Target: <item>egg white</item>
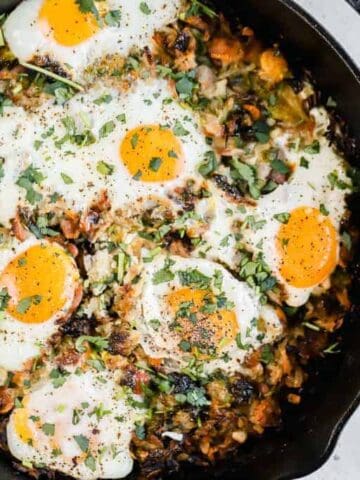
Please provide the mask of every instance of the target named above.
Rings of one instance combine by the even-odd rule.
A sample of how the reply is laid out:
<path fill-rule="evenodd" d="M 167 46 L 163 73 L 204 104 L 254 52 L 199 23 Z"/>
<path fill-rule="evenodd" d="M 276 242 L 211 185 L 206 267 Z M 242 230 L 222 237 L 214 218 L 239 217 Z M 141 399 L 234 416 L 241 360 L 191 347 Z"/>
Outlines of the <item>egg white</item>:
<path fill-rule="evenodd" d="M 197 169 L 199 163 L 209 149 L 199 127 L 196 116 L 172 99 L 171 91 L 166 81 L 159 79 L 139 80 L 128 91 L 124 92 L 102 86 L 92 88 L 88 92 L 76 95 L 65 106 L 57 106 L 50 101 L 34 111 L 27 114 L 17 108 L 7 107 L 4 117 L 0 118 L 0 155 L 5 158 L 4 170 L 6 174 L 2 181 L 0 192 L 0 206 L 7 205 L 4 209 L 0 208 L 0 222 L 7 225 L 15 213 L 18 205 L 24 201 L 25 190 L 16 185 L 20 173 L 30 165 L 39 169 L 46 178 L 35 188 L 43 194 L 44 198 L 56 192 L 64 198 L 67 206 L 76 211 L 85 211 L 103 190 L 107 190 L 114 209 L 121 208 L 149 195 L 166 197 L 169 191 L 188 177 L 200 178 Z M 174 127 L 178 121 L 189 134 L 177 138 L 181 142 L 184 154 L 184 165 L 178 177 L 168 182 L 143 182 L 132 177 L 120 158 L 119 149 L 121 141 L 129 130 L 144 125 L 168 125 L 170 129 Z M 56 142 L 64 137 L 66 130 L 62 122 L 67 116 L 75 120 L 78 130 L 89 129 L 96 138 L 96 143 L 82 147 L 66 142 L 59 149 Z M 105 176 L 99 172 L 97 166 L 102 160 L 113 168 L 113 174 Z M 100 138 L 99 131 L 108 122 L 114 122 L 115 129 L 105 137 Z M 94 101 L 105 95 L 111 96 L 111 102 L 97 105 Z M 9 147 L 9 137 L 13 142 L 13 152 Z M 64 175 L 70 178 L 69 182 L 64 182 Z"/>
<path fill-rule="evenodd" d="M 243 241 L 251 249 L 257 252 L 262 251 L 266 262 L 285 290 L 286 302 L 292 306 L 299 306 L 304 304 L 317 286 L 306 288 L 299 288 L 288 285 L 279 272 L 280 264 L 275 241 L 277 233 L 281 225 L 274 215 L 289 212 L 298 207 L 306 206 L 320 209 L 320 205 L 324 205 L 328 212 L 328 216 L 338 233 L 341 220 L 346 212 L 346 195 L 350 192 L 349 188 L 341 189 L 331 187 L 328 176 L 332 172 L 337 172 L 339 179 L 351 187 L 351 181 L 347 176 L 343 158 L 339 155 L 329 143 L 324 134 L 329 121 L 326 112 L 322 109 L 315 109 L 311 112 L 317 123 L 315 138 L 320 142 L 320 153 L 310 154 L 296 148 L 289 148 L 291 136 L 287 133 L 281 135 L 277 132 L 273 134 L 275 143 L 282 151 L 294 170 L 289 181 L 279 186 L 272 192 L 260 198 L 256 207 L 250 212 L 258 220 L 266 220 L 265 226 L 255 231 L 248 228 L 243 231 Z M 308 168 L 302 167 L 300 163 L 303 156 L 308 162 Z"/>
<path fill-rule="evenodd" d="M 38 19 L 43 0 L 27 0 L 22 2 L 8 17 L 3 27 L 5 38 L 12 52 L 20 61 L 31 62 L 35 56 L 47 57 L 51 61 L 60 65 L 73 80 L 82 80 L 84 70 L 96 60 L 111 54 L 126 56 L 133 47 L 143 47 L 151 45 L 152 36 L 155 30 L 175 20 L 182 2 L 178 0 L 152 0 L 148 4 L 152 14 L 145 14 L 140 7 L 142 0 L 107 0 L 108 10 L 121 10 L 121 20 L 119 26 L 109 26 L 105 24 L 91 37 L 76 46 L 65 46 L 57 43 L 55 39 L 41 30 Z"/>
<path fill-rule="evenodd" d="M 174 316 L 167 313 L 165 296 L 175 289 L 182 288 L 176 272 L 180 270 L 196 269 L 208 277 L 213 277 L 216 271 L 222 275 L 222 289 L 228 300 L 234 303 L 234 309 L 242 341 L 246 348 L 240 348 L 235 341 L 224 347 L 216 357 L 206 360 L 204 367 L 206 372 L 211 372 L 217 369 L 221 369 L 228 373 L 247 371 L 243 364 L 247 355 L 264 344 L 273 342 L 281 335 L 282 329 L 281 323 L 274 309 L 268 305 L 261 305 L 257 294 L 244 282 L 238 281 L 226 270 L 221 266 L 208 260 L 159 255 L 145 267 L 143 278 L 143 287 L 140 300 L 140 311 L 137 320 L 137 328 L 142 336 L 140 342 L 146 354 L 153 358 L 163 358 L 165 370 L 171 372 L 185 367 L 193 358 L 190 353 L 181 351 L 178 346 L 179 338 L 169 327 L 174 320 Z M 174 262 L 170 269 L 175 275 L 173 280 L 155 285 L 152 278 L 156 272 L 162 269 L 167 258 Z M 266 327 L 264 333 L 258 330 L 257 321 L 261 317 Z M 160 323 L 154 323 L 155 318 Z"/>
<path fill-rule="evenodd" d="M 73 301 L 75 287 L 77 279 L 77 269 L 75 264 L 72 260 L 73 266 L 73 273 L 70 273 L 65 287 L 66 291 L 65 293 L 66 301 L 63 308 L 46 321 L 42 323 L 24 323 L 13 317 L 7 311 L 1 312 L 2 316 L 0 322 L 0 366 L 10 371 L 22 369 L 26 361 L 39 355 L 46 342 L 59 328 L 58 320 L 67 313 Z M 46 245 L 47 241 L 40 241 L 31 235 L 26 241 L 20 242 L 13 237 L 10 238 L 0 246 L 0 274 L 6 268 L 7 264 L 26 250 L 31 247 L 38 244 L 42 244 Z"/>
<path fill-rule="evenodd" d="M 130 405 L 128 400 L 109 372 L 79 371 L 68 374 L 62 386 L 56 386 L 50 378 L 34 386 L 23 401 L 27 419 L 27 424 L 31 431 L 33 441 L 31 445 L 22 439 L 17 431 L 15 419 L 18 409 L 14 409 L 7 426 L 7 439 L 11 454 L 24 463 L 34 465 L 45 465 L 46 467 L 83 480 L 94 480 L 100 478 L 123 478 L 131 472 L 133 463 L 129 448 L 132 433 L 136 421 L 140 421 L 143 415 L 140 410 Z M 76 441 L 74 436 L 81 436 L 89 440 L 89 450 L 95 461 L 94 469 L 85 464 L 86 456 Z M 54 435 L 46 435 L 42 429 L 44 423 L 54 425 Z M 97 416 L 93 411 L 100 408 L 103 413 Z M 74 411 L 78 412 L 77 422 L 74 422 Z M 57 455 L 52 454 L 55 448 L 60 450 Z M 39 417 L 38 423 L 29 418 Z"/>

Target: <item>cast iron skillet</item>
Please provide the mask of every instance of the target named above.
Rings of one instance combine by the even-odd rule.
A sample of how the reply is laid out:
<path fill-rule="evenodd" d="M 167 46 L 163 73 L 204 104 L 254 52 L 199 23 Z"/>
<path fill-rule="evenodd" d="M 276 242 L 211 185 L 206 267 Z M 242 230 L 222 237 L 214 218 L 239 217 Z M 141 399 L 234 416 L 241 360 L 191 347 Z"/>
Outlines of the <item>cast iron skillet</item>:
<path fill-rule="evenodd" d="M 341 353 L 312 366 L 311 377 L 305 387 L 301 405 L 294 407 L 284 403 L 283 409 L 284 415 L 282 428 L 266 432 L 262 439 L 247 442 L 238 457 L 207 471 L 194 466 L 187 467 L 180 473 L 168 475 L 175 480 L 207 480 L 212 477 L 224 480 L 289 480 L 303 476 L 317 469 L 327 460 L 333 449 L 341 429 L 360 402 L 360 321 L 360 308 L 356 308 L 348 315 L 342 334 L 343 340 Z M 348 56 L 327 32 L 290 0 L 215 0 L 215 4 L 233 20 L 238 16 L 246 23 L 254 27 L 258 35 L 267 37 L 271 40 L 279 39 L 287 56 L 294 64 L 309 67 L 325 99 L 329 94 L 337 101 L 339 114 L 348 122 L 351 134 L 360 142 L 360 73 Z M 0 480 L 25 480 L 25 476 L 18 476 L 4 459 L 0 464 Z M 0 11 L 11 8 L 17 2 L 13 0 L 0 1 Z M 356 285 L 353 292 L 353 302 L 360 304 L 360 286 Z M 353 268 L 360 279 L 360 254 L 354 261 Z M 354 202 L 355 218 L 360 219 L 360 203 L 359 198 Z M 360 160 L 355 154 L 352 160 L 360 167 Z"/>

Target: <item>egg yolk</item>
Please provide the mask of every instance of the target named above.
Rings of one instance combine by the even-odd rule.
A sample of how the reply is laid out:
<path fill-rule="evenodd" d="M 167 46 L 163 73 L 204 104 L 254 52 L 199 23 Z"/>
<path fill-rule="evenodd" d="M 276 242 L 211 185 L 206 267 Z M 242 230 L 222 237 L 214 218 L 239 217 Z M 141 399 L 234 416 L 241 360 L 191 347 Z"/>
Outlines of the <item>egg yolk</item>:
<path fill-rule="evenodd" d="M 175 314 L 174 330 L 178 333 L 180 338 L 188 342 L 192 351 L 198 350 L 199 352 L 219 351 L 234 340 L 239 330 L 237 319 L 234 311 L 223 309 L 212 311 L 208 307 L 213 305 L 216 300 L 212 292 L 184 287 L 167 295 L 167 301 L 173 314 Z"/>
<path fill-rule="evenodd" d="M 98 31 L 99 27 L 95 16 L 91 13 L 83 13 L 80 9 L 79 4 L 74 0 L 44 0 L 39 13 L 39 18 L 40 24 L 46 32 L 50 32 L 57 43 L 63 46 L 71 47 L 79 44 L 91 37 Z"/>
<path fill-rule="evenodd" d="M 8 313 L 14 318 L 24 323 L 34 324 L 46 322 L 63 308 L 68 300 L 68 290 L 69 280 L 74 282 L 76 278 L 76 270 L 71 258 L 62 247 L 56 244 L 37 244 L 30 247 L 12 260 L 6 267 L 0 277 L 0 285 L 7 288 L 10 298 L 7 308 Z"/>
<path fill-rule="evenodd" d="M 277 249 L 280 259 L 280 273 L 289 285 L 299 288 L 305 288 L 317 285 L 326 279 L 334 269 L 337 263 L 338 247 L 338 241 L 336 229 L 329 218 L 322 215 L 318 209 L 309 207 L 301 207 L 292 211 L 289 220 L 286 224 L 282 224 L 278 232 L 276 241 Z"/>
<path fill-rule="evenodd" d="M 132 177 L 140 181 L 147 182 L 165 182 L 176 178 L 179 174 L 182 168 L 183 160 L 183 153 L 181 143 L 171 130 L 157 125 L 146 125 L 135 128 L 129 131 L 123 139 L 120 146 L 120 157 Z"/>
<path fill-rule="evenodd" d="M 27 408 L 28 401 L 28 397 L 24 397 L 22 403 L 24 408 L 17 408 L 13 413 L 13 420 L 14 428 L 16 432 L 19 437 L 23 442 L 28 444 L 33 443 L 33 433 L 29 425 L 29 413 Z"/>

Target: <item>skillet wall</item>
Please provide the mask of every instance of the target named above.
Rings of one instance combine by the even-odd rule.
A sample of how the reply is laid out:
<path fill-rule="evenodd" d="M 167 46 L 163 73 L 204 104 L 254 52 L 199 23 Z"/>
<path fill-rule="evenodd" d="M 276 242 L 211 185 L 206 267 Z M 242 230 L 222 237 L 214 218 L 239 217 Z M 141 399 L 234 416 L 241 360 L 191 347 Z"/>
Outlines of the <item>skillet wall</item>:
<path fill-rule="evenodd" d="M 357 310 L 348 316 L 343 335 L 344 341 L 341 354 L 329 357 L 323 365 L 315 366 L 310 380 L 306 386 L 302 404 L 298 407 L 284 406 L 284 422 L 281 429 L 267 432 L 262 440 L 249 442 L 243 447 L 241 458 L 226 463 L 206 472 L 193 467 L 187 469 L 180 474 L 174 474 L 172 478 L 188 480 L 207 480 L 211 477 L 226 480 L 281 480 L 297 478 L 319 467 L 331 452 L 342 425 L 360 401 L 360 323 L 356 318 L 360 316 Z M 254 27 L 258 35 L 279 40 L 279 33 L 286 41 L 283 45 L 286 55 L 296 64 L 301 63 L 311 70 L 318 85 L 324 93 L 324 99 L 329 94 L 337 100 L 339 113 L 347 120 L 352 134 L 360 141 L 360 74 L 343 53 L 341 59 L 338 53 L 339 47 L 332 42 L 332 47 L 323 31 L 288 0 L 214 0 L 218 7 L 229 14 L 229 18 L 241 17 L 242 22 Z M 27 477 L 16 475 L 7 462 L 0 462 L 0 480 L 23 480 Z M 14 1 L 0 1 L 0 11 L 10 6 Z M 360 304 L 360 289 L 354 292 L 355 299 Z M 352 159 L 360 166 L 360 157 Z M 360 261 L 358 268 L 360 276 Z"/>

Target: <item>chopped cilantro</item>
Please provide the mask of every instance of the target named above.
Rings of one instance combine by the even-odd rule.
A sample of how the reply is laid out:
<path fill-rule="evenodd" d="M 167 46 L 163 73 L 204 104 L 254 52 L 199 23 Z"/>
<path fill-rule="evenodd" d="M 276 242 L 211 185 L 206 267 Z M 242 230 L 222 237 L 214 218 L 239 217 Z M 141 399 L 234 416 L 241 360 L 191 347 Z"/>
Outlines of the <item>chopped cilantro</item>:
<path fill-rule="evenodd" d="M 33 205 L 38 202 L 42 199 L 42 195 L 34 190 L 33 184 L 40 185 L 45 178 L 45 177 L 38 168 L 34 167 L 31 165 L 21 173 L 16 182 L 16 184 L 26 190 L 26 199 L 29 203 Z"/>
<path fill-rule="evenodd" d="M 320 144 L 318 140 L 314 140 L 310 145 L 308 145 L 304 148 L 304 152 L 308 153 L 309 154 L 318 154 L 320 151 Z"/>
<path fill-rule="evenodd" d="M 104 94 L 102 95 L 96 99 L 95 99 L 93 103 L 97 104 L 95 105 L 100 105 L 104 103 L 107 104 L 111 103 L 112 97 L 110 94 Z"/>
<path fill-rule="evenodd" d="M 287 224 L 290 218 L 290 213 L 284 212 L 276 214 L 273 215 L 274 220 L 275 219 L 281 223 L 286 224 Z"/>
<path fill-rule="evenodd" d="M 75 435 L 73 437 L 75 441 L 78 445 L 82 452 L 87 452 L 89 447 L 89 442 L 88 438 L 83 435 Z"/>
<path fill-rule="evenodd" d="M 319 209 L 322 215 L 327 216 L 329 215 L 329 211 L 326 208 L 324 204 L 320 204 L 320 205 Z"/>
<path fill-rule="evenodd" d="M 107 339 L 97 336 L 91 336 L 83 335 L 78 338 L 75 343 L 75 347 L 78 352 L 82 353 L 86 351 L 86 349 L 83 345 L 84 341 L 90 343 L 93 348 L 97 351 L 101 351 L 107 348 L 109 344 Z"/>
<path fill-rule="evenodd" d="M 111 10 L 108 12 L 106 14 L 104 18 L 105 24 L 109 26 L 116 27 L 120 26 L 121 18 L 121 10 L 117 9 L 118 10 Z"/>
<path fill-rule="evenodd" d="M 150 160 L 149 165 L 149 169 L 154 172 L 157 172 L 159 169 L 162 163 L 162 159 L 158 157 L 154 157 Z"/>
<path fill-rule="evenodd" d="M 60 173 L 62 179 L 65 184 L 70 185 L 68 184 L 73 184 L 74 182 L 72 178 L 66 174 L 62 172 L 61 171 L 61 175 Z"/>
<path fill-rule="evenodd" d="M 173 128 L 173 131 L 175 135 L 181 137 L 181 136 L 185 136 L 189 134 L 189 131 L 185 129 L 179 120 L 176 120 L 175 124 Z"/>
<path fill-rule="evenodd" d="M 97 171 L 102 175 L 107 176 L 112 175 L 114 171 L 114 166 L 109 164 L 104 161 L 98 161 L 96 167 Z"/>
<path fill-rule="evenodd" d="M 103 138 L 107 137 L 110 133 L 112 133 L 115 128 L 115 122 L 113 121 L 107 121 L 99 130 L 99 138 Z"/>
<path fill-rule="evenodd" d="M 205 153 L 205 158 L 201 163 L 198 168 L 199 173 L 203 176 L 206 177 L 210 176 L 216 169 L 218 164 L 217 163 L 216 156 L 214 152 L 213 151 L 209 151 Z"/>
<path fill-rule="evenodd" d="M 45 434 L 45 435 L 49 436 L 53 436 L 55 432 L 55 426 L 54 424 L 46 423 L 42 425 L 42 430 Z"/>
<path fill-rule="evenodd" d="M 307 169 L 309 168 L 309 162 L 306 158 L 302 156 L 300 159 L 300 166 Z"/>
<path fill-rule="evenodd" d="M 170 269 L 173 263 L 170 259 L 167 259 L 164 264 L 164 267 L 158 271 L 153 274 L 152 281 L 154 285 L 155 285 L 163 283 L 168 282 L 174 279 L 175 275 L 174 274 Z"/>
<path fill-rule="evenodd" d="M 39 295 L 35 295 L 27 297 L 26 297 L 20 300 L 17 305 L 16 310 L 19 314 L 24 314 L 28 311 L 32 304 L 33 305 L 38 305 L 42 301 L 42 297 Z"/>

